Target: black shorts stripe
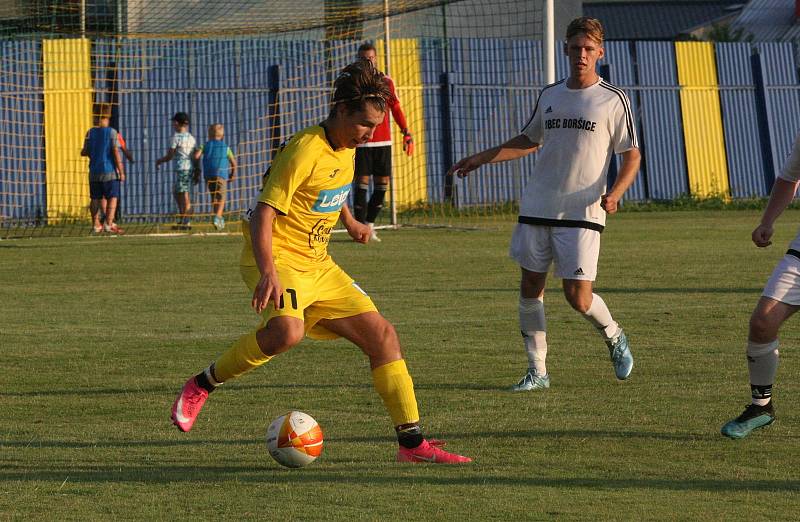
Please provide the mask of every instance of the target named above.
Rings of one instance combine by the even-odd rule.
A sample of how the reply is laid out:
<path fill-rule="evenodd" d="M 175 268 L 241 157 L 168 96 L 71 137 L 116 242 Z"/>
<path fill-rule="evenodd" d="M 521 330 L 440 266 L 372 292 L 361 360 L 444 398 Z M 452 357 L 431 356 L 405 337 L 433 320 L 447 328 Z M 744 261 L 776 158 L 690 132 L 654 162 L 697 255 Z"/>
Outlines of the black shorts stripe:
<path fill-rule="evenodd" d="M 626 118 L 626 123 L 633 147 L 639 148 L 638 141 L 634 128 L 632 113 L 627 95 L 620 89 L 602 80 L 600 86 L 616 94 L 620 99 L 624 107 Z"/>
<path fill-rule="evenodd" d="M 530 118 L 522 128 L 520 133 L 524 133 L 525 129 L 530 125 L 534 118 L 538 109 L 539 103 L 544 92 L 547 89 L 563 83 L 567 79 L 563 79 L 559 81 L 545 86 L 540 93 L 537 99 L 533 113 Z"/>
<path fill-rule="evenodd" d="M 518 222 L 523 224 L 543 226 L 554 227 L 583 228 L 597 231 L 602 233 L 604 229 L 604 226 L 596 223 L 578 220 L 563 220 L 559 219 L 543 218 L 524 216 L 518 216 Z"/>
<path fill-rule="evenodd" d="M 786 253 L 786 255 L 790 255 L 800 259 L 800 251 L 793 249 L 788 249 Z"/>

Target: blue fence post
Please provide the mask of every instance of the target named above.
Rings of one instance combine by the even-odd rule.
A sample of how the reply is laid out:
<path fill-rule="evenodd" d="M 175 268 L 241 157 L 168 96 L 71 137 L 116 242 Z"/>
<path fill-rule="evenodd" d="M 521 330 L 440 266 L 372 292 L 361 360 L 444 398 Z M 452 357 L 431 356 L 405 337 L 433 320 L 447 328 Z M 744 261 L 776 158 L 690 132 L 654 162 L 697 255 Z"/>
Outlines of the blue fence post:
<path fill-rule="evenodd" d="M 766 95 L 761 57 L 758 48 L 753 47 L 751 57 L 751 63 L 753 79 L 755 90 L 756 113 L 758 124 L 758 129 L 761 157 L 763 164 L 765 189 L 767 194 L 771 192 L 775 179 L 774 166 L 772 158 L 772 146 L 770 136 L 767 108 Z"/>
<path fill-rule="evenodd" d="M 280 146 L 281 128 L 279 94 L 280 74 L 279 65 L 271 65 L 268 69 L 268 84 L 269 88 L 268 101 L 269 126 L 270 136 L 270 148 L 272 152 L 272 159 L 276 155 Z"/>
<path fill-rule="evenodd" d="M 446 173 L 453 164 L 453 157 L 452 153 L 453 143 L 450 106 L 451 100 L 451 86 L 448 73 L 444 72 L 440 74 L 440 90 L 441 102 L 440 106 L 441 120 L 441 135 L 443 171 L 445 173 L 444 188 L 444 197 L 445 201 L 452 201 L 453 195 L 453 176 L 447 176 Z"/>

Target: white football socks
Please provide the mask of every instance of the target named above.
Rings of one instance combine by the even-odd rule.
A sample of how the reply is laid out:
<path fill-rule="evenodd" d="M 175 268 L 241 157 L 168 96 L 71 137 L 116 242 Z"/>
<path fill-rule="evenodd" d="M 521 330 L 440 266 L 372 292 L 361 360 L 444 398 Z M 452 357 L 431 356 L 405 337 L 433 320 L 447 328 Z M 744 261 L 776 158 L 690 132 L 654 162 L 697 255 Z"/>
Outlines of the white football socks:
<path fill-rule="evenodd" d="M 770 402 L 772 387 L 776 376 L 779 360 L 778 339 L 767 343 L 758 343 L 748 340 L 746 354 L 747 352 L 748 367 L 752 393 L 752 403 L 763 407 Z"/>
<path fill-rule="evenodd" d="M 520 296 L 519 305 L 519 315 L 520 329 L 522 334 L 529 363 L 529 369 L 534 369 L 537 375 L 547 375 L 546 360 L 547 351 L 546 332 L 546 321 L 543 302 L 542 298 L 527 298 Z"/>
<path fill-rule="evenodd" d="M 582 314 L 591 324 L 596 327 L 605 340 L 610 340 L 619 335 L 619 326 L 613 319 L 609 310 L 602 298 L 599 295 L 592 293 L 592 302 L 588 310 Z"/>

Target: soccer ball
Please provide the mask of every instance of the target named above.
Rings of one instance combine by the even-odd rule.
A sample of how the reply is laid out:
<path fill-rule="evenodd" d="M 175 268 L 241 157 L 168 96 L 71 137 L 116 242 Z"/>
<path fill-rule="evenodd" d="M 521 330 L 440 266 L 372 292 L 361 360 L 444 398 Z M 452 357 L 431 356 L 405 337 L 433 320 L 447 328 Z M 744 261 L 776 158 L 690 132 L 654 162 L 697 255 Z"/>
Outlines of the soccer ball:
<path fill-rule="evenodd" d="M 286 467 L 295 468 L 303 467 L 311 463 L 322 453 L 323 445 L 323 431 L 314 418 L 307 414 L 299 411 L 291 411 L 274 420 L 267 429 L 266 438 L 267 447 L 270 454 L 278 463 Z"/>

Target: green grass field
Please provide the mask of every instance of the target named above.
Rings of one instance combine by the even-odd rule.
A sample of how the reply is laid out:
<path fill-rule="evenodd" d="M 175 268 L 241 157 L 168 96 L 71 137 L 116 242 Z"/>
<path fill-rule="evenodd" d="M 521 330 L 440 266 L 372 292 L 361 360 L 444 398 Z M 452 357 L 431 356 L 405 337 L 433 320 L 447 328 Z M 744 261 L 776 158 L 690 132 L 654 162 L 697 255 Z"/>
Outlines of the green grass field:
<path fill-rule="evenodd" d="M 258 322 L 238 273 L 238 236 L 139 237 L 12 240 L 0 243 L 0 520 L 595 520 L 794 520 L 800 512 L 800 369 L 797 358 L 800 336 L 795 319 L 785 325 L 776 395 L 778 422 L 742 441 L 731 441 L 717 434 L 722 423 L 742 409 L 749 399 L 744 349 L 748 317 L 770 272 L 794 235 L 800 211 L 789 211 L 781 218 L 773 247 L 760 251 L 748 240 L 758 211 L 624 213 L 610 218 L 603 244 L 597 288 L 629 335 L 637 364 L 629 382 L 616 382 L 601 338 L 565 302 L 555 279 L 546 294 L 551 389 L 543 393 L 513 394 L 507 391 L 527 367 L 517 324 L 518 269 L 506 254 L 512 224 L 495 222 L 481 230 L 404 229 L 382 232 L 383 243 L 363 246 L 336 235 L 330 247 L 335 259 L 369 292 L 380 309 L 398 329 L 415 383 L 425 430 L 476 461 L 460 468 L 394 464 L 395 447 L 390 421 L 373 389 L 366 359 L 346 341 L 306 342 L 212 395 L 190 434 L 179 433 L 168 420 L 171 403 L 183 382 Z M 269 420 L 291 408 L 309 412 L 322 424 L 327 441 L 322 457 L 308 468 L 288 471 L 270 460 L 263 437 Z"/>

